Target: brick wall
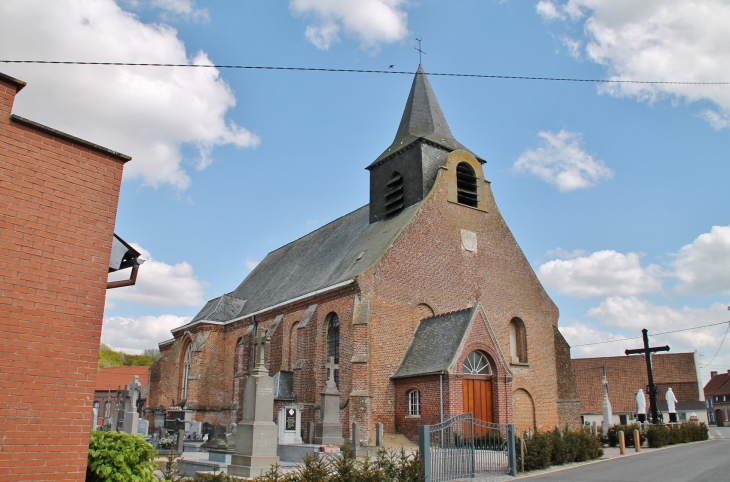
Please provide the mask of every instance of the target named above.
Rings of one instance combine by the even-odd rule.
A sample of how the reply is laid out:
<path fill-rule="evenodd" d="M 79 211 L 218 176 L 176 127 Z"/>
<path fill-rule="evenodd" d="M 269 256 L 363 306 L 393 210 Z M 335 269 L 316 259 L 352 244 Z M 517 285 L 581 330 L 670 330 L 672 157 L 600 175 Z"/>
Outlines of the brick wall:
<path fill-rule="evenodd" d="M 70 140 L 62 134 L 55 134 L 11 120 L 11 113 L 14 97 L 20 84 L 0 77 L 0 264 L 0 399 L 0 480 L 84 480 L 109 259 L 124 159 Z"/>

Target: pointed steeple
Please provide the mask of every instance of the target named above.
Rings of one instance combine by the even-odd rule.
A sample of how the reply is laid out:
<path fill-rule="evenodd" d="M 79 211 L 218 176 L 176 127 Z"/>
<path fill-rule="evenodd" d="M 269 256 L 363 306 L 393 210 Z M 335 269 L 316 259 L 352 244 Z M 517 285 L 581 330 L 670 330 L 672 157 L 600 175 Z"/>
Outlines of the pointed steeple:
<path fill-rule="evenodd" d="M 397 133 L 393 142 L 368 168 L 372 168 L 386 158 L 392 155 L 420 139 L 424 139 L 445 148 L 450 151 L 457 149 L 462 149 L 472 152 L 455 140 L 441 109 L 426 74 L 420 64 L 415 75 L 409 95 Z M 483 163 L 485 161 L 475 155 Z"/>

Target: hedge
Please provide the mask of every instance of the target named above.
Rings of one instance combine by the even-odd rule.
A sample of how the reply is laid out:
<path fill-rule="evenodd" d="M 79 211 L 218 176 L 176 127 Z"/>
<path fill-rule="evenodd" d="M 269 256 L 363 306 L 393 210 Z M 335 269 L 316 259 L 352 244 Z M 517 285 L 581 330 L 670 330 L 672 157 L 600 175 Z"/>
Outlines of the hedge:
<path fill-rule="evenodd" d="M 646 432 L 649 447 L 654 448 L 683 443 L 706 440 L 709 438 L 709 428 L 704 422 L 699 424 L 693 423 L 685 423 L 677 425 L 665 425 L 661 424 L 655 425 L 650 425 Z"/>
<path fill-rule="evenodd" d="M 522 439 L 516 438 L 517 467 L 522 468 L 522 452 L 521 445 L 523 439 L 525 444 L 524 471 L 545 469 L 553 465 L 561 465 L 574 462 L 579 462 L 596 459 L 602 456 L 604 452 L 600 439 L 592 434 L 589 429 L 583 428 L 576 430 L 570 430 L 566 427 L 563 431 L 557 428 L 550 432 L 544 432 L 536 431 L 530 434 L 525 434 Z"/>

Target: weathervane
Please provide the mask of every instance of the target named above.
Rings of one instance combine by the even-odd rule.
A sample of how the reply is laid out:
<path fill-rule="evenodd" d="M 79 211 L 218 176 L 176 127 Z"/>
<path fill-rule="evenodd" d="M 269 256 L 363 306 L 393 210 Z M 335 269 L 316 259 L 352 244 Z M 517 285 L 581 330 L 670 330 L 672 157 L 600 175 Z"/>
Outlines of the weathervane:
<path fill-rule="evenodd" d="M 418 38 L 417 38 L 414 40 L 418 41 L 419 45 L 417 48 L 415 46 L 414 49 L 415 49 L 419 52 L 419 65 L 421 65 L 422 61 L 422 54 L 426 54 L 425 52 L 421 50 L 421 43 L 422 39 Z"/>

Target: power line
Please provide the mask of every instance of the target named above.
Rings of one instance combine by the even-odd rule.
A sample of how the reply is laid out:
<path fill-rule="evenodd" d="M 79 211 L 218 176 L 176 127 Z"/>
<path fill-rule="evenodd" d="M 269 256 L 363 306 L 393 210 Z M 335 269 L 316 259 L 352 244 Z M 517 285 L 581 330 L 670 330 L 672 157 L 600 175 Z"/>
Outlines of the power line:
<path fill-rule="evenodd" d="M 655 336 L 699 329 L 714 326 L 722 325 L 727 323 L 730 330 L 730 322 L 721 322 L 717 323 L 705 325 L 670 331 L 651 334 Z M 633 337 L 590 343 L 583 344 L 577 345 L 572 345 L 571 348 L 578 347 L 596 345 L 608 343 L 612 343 L 630 340 L 639 339 L 643 337 L 637 336 L 638 337 Z"/>
<path fill-rule="evenodd" d="M 710 366 L 718 354 L 724 342 L 727 335 L 728 331 L 730 331 L 730 323 L 729 323 L 724 336 L 715 354 L 708 364 L 702 367 L 703 368 Z"/>
<path fill-rule="evenodd" d="M 233 69 L 260 70 L 299 71 L 350 73 L 390 74 L 403 75 L 415 75 L 413 71 L 374 70 L 300 67 L 264 66 L 235 65 L 187 64 L 152 63 L 102 62 L 58 61 L 30 60 L 0 60 L 1 63 L 27 64 L 74 65 L 121 66 L 166 67 Z M 730 82 L 704 82 L 682 81 L 655 81 L 633 80 L 595 79 L 583 79 L 575 78 L 519 76 L 476 74 L 442 73 L 426 73 L 431 76 L 461 77 L 512 80 L 553 81 L 591 83 L 616 83 L 639 84 L 705 85 L 730 85 Z"/>

